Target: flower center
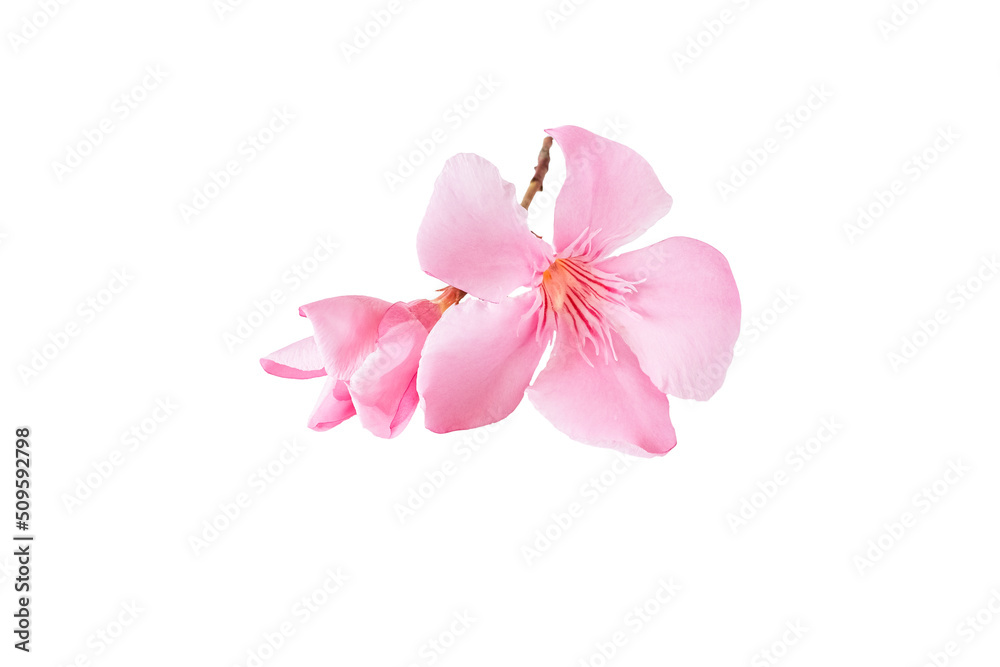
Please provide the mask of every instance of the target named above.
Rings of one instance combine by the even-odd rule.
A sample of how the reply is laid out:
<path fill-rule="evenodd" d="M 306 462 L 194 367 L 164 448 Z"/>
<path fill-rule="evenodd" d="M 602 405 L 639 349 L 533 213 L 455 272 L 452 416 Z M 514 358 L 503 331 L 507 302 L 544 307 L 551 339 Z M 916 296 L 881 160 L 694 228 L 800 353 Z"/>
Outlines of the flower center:
<path fill-rule="evenodd" d="M 616 357 L 611 337 L 612 328 L 608 316 L 612 309 L 629 310 L 625 302 L 625 295 L 635 291 L 635 286 L 617 275 L 601 271 L 586 259 L 577 258 L 557 258 L 543 274 L 538 292 L 541 311 L 537 332 L 540 337 L 554 328 L 559 337 L 572 338 L 582 355 L 588 341 L 592 342 L 596 353 Z"/>

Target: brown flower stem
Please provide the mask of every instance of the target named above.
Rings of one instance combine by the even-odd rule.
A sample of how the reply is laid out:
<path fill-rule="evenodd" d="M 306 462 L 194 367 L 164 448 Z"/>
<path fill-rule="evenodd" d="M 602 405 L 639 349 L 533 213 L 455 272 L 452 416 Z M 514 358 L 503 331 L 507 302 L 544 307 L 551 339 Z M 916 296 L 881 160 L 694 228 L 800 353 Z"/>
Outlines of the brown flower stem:
<path fill-rule="evenodd" d="M 439 296 L 433 299 L 432 302 L 438 305 L 442 314 L 450 307 L 458 303 L 466 296 L 466 292 L 451 286 L 447 286 L 438 290 Z"/>
<path fill-rule="evenodd" d="M 552 137 L 546 135 L 542 145 L 533 177 L 530 182 L 521 204 L 524 209 L 528 209 L 536 193 L 543 190 L 543 182 L 549 168 L 550 158 L 550 151 L 553 141 Z M 450 286 L 437 290 L 442 293 L 432 301 L 439 306 L 442 313 L 459 302 L 466 296 L 466 292 Z"/>
<path fill-rule="evenodd" d="M 543 181 L 549 168 L 550 158 L 550 151 L 553 141 L 552 137 L 546 136 L 538 156 L 538 160 L 534 175 L 530 182 L 521 204 L 527 210 L 536 193 L 543 190 Z"/>

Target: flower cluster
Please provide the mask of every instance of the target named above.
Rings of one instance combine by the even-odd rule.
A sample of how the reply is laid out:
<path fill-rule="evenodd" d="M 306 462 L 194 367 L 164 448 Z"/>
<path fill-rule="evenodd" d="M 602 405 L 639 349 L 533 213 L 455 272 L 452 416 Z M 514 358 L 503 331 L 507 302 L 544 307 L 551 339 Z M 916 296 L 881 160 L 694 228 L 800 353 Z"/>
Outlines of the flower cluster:
<path fill-rule="evenodd" d="M 615 255 L 615 250 L 639 237 L 670 210 L 672 201 L 647 162 L 630 148 L 571 125 L 549 130 L 534 178 L 522 203 L 494 165 L 475 154 L 458 154 L 446 162 L 417 235 L 417 250 L 422 270 L 448 284 L 437 299 L 392 303 L 364 296 L 335 297 L 304 306 L 299 311 L 312 323 L 314 335 L 261 359 L 267 372 L 289 378 L 327 377 L 308 426 L 324 431 L 357 414 L 363 426 L 379 437 L 395 437 L 421 405 L 427 429 L 440 433 L 480 427 L 506 418 L 526 396 L 555 427 L 577 441 L 643 456 L 660 456 L 677 444 L 667 396 L 704 400 L 715 394 L 723 382 L 740 328 L 740 297 L 728 262 L 715 248 L 694 239 L 676 236 L 638 250 Z M 556 201 L 552 243 L 530 232 L 526 209 L 544 179 L 552 138 L 566 155 L 567 179 Z M 552 349 L 544 368 L 534 376 L 546 349 Z"/>

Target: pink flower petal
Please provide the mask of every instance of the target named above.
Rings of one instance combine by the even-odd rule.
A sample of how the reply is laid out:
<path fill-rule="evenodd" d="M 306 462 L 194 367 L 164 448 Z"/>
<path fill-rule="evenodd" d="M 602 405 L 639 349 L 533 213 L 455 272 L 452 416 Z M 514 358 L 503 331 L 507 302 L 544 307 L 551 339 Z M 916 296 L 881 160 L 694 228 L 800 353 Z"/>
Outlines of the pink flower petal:
<path fill-rule="evenodd" d="M 390 438 L 399 434 L 408 424 L 419 404 L 419 398 L 416 386 L 416 374 L 415 372 L 401 398 L 395 416 L 389 425 L 390 434 Z"/>
<path fill-rule="evenodd" d="M 421 322 L 428 332 L 438 322 L 442 314 L 441 309 L 437 304 L 429 300 L 423 299 L 419 299 L 407 303 L 406 306 L 415 317 Z"/>
<path fill-rule="evenodd" d="M 662 186 L 649 163 L 628 147 L 575 126 L 564 126 L 547 130 L 565 154 L 567 166 L 567 179 L 557 198 L 554 214 L 554 246 L 558 254 L 585 255 L 591 259 L 607 256 L 615 249 L 638 237 L 671 210 L 672 199 Z"/>
<path fill-rule="evenodd" d="M 411 312 L 405 303 L 396 303 L 388 310 L 379 327 L 378 340 L 374 350 L 351 377 L 348 383 L 355 407 L 363 427 L 380 437 L 390 438 L 399 434 L 412 416 L 418 403 L 415 387 L 415 377 L 422 348 L 428 334 L 427 329 Z"/>
<path fill-rule="evenodd" d="M 599 268 L 631 281 L 643 281 L 636 284 L 637 293 L 626 296 L 626 304 L 639 317 L 619 316 L 615 327 L 638 357 L 641 366 L 660 390 L 677 397 L 705 400 L 712 396 L 722 384 L 733 357 L 733 348 L 740 331 L 741 304 L 737 287 L 727 260 L 718 250 L 700 241 L 683 237 L 672 237 L 648 247 L 599 262 Z"/>
<path fill-rule="evenodd" d="M 527 285 L 550 264 L 551 249 L 547 243 L 531 234 L 527 226 L 527 213 L 518 203 L 513 185 L 503 180 L 494 164 L 474 154 L 458 154 L 447 161 L 435 185 L 431 200 L 417 235 L 417 249 L 421 266 L 426 273 L 481 299 L 498 302 L 518 287 Z"/>
<path fill-rule="evenodd" d="M 356 414 L 345 382 L 329 376 L 321 394 L 308 421 L 308 428 L 318 431 L 326 431 L 338 425 Z"/>
<path fill-rule="evenodd" d="M 556 342 L 555 348 L 547 365 L 527 392 L 529 399 L 554 426 L 579 442 L 613 449 L 633 455 L 655 456 L 664 454 L 676 445 L 676 436 L 670 420 L 668 400 L 641 370 L 635 356 L 616 334 L 611 337 L 618 357 L 607 361 L 590 347 L 586 351 L 590 366 L 574 344 Z"/>
<path fill-rule="evenodd" d="M 417 377 L 417 387 L 425 412 L 425 424 L 428 429 L 440 433 L 473 428 L 496 422 L 508 416 L 520 402 L 545 348 L 545 342 L 536 338 L 537 316 L 534 294 L 528 293 L 493 304 L 470 299 L 448 309 L 427 338 Z"/>
<path fill-rule="evenodd" d="M 314 329 L 314 337 L 327 372 L 330 376 L 344 380 L 348 379 L 375 348 L 379 324 L 392 304 L 382 300 L 364 296 L 341 296 L 318 301 L 301 307 L 299 313 L 308 318 Z"/>
<path fill-rule="evenodd" d="M 265 372 L 281 377 L 299 379 L 313 378 L 326 375 L 326 371 L 320 354 L 313 337 L 311 336 L 274 352 L 259 360 Z"/>

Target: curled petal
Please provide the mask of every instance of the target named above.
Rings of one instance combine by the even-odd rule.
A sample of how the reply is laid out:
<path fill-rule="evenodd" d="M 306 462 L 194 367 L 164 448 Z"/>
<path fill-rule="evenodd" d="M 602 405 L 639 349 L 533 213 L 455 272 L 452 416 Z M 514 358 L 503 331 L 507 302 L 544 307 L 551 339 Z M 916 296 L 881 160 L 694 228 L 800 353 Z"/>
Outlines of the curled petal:
<path fill-rule="evenodd" d="M 426 273 L 483 300 L 498 302 L 517 288 L 531 283 L 550 263 L 551 249 L 547 243 L 531 234 L 527 226 L 527 212 L 517 203 L 514 186 L 503 180 L 494 164 L 474 154 L 458 154 L 447 161 L 435 185 L 431 200 L 418 232 L 417 249 L 421 266 Z"/>
<path fill-rule="evenodd" d="M 345 382 L 329 376 L 323 389 L 308 422 L 308 428 L 318 431 L 326 431 L 338 425 L 356 414 Z"/>
<path fill-rule="evenodd" d="M 398 435 L 410 420 L 418 404 L 415 382 L 415 378 L 422 348 L 428 332 L 424 325 L 412 314 L 406 303 L 396 303 L 388 310 L 379 327 L 378 339 L 374 350 L 351 377 L 348 383 L 353 402 L 363 427 L 380 437 L 389 438 Z"/>
<path fill-rule="evenodd" d="M 670 210 L 673 200 L 661 185 L 652 168 L 641 156 L 628 147 L 575 126 L 564 126 L 546 131 L 556 140 L 566 157 L 567 178 L 557 198 L 554 215 L 554 246 L 560 256 L 577 255 L 592 259 L 605 257 L 615 249 L 637 238 Z"/>
<path fill-rule="evenodd" d="M 300 307 L 300 314 L 309 319 L 314 329 L 316 343 L 328 375 L 346 381 L 375 348 L 379 324 L 392 304 L 379 299 L 363 296 L 342 296 L 319 301 Z"/>
<path fill-rule="evenodd" d="M 285 378 L 302 379 L 312 378 L 326 375 L 326 371 L 314 338 L 310 336 L 285 347 L 270 354 L 260 360 L 263 369 L 270 374 Z"/>
<path fill-rule="evenodd" d="M 406 306 L 416 319 L 429 331 L 437 322 L 440 318 L 442 313 L 441 309 L 437 303 L 424 299 L 420 299 L 406 303 Z"/>

